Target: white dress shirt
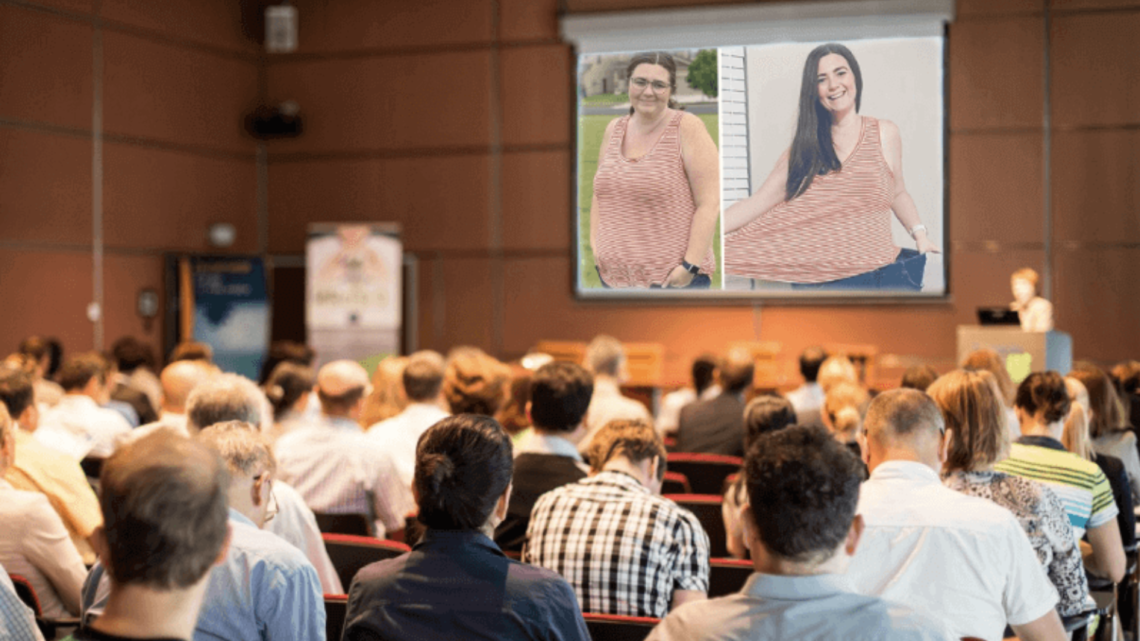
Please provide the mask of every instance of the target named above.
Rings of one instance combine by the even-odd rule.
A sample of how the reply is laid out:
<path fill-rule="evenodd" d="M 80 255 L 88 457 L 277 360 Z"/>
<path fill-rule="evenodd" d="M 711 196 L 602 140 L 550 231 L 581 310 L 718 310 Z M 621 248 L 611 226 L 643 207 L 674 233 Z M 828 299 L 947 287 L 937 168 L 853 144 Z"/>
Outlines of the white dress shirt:
<path fill-rule="evenodd" d="M 417 444 L 421 435 L 437 422 L 450 415 L 434 404 L 424 403 L 410 403 L 400 414 L 372 425 L 367 432 L 367 436 L 380 447 L 386 450 L 391 457 L 401 481 L 410 488 L 413 481 Z"/>
<path fill-rule="evenodd" d="M 904 604 L 914 610 L 943 619 L 957 637 L 971 636 L 993 641 L 1002 639 L 1005 626 L 1031 623 L 1055 608 L 1059 599 L 1024 532 L 1011 512 L 990 501 L 962 494 L 943 486 L 936 472 L 924 463 L 891 460 L 878 466 L 862 486 L 858 508 L 866 527 L 847 574 L 852 586 L 859 592 Z"/>
<path fill-rule="evenodd" d="M 187 419 L 186 415 L 163 411 L 158 420 L 154 422 L 143 425 L 133 430 L 121 440 L 120 446 L 127 443 L 136 441 L 155 432 L 165 429 L 169 430 L 177 434 L 188 438 L 191 436 L 187 426 Z"/>
<path fill-rule="evenodd" d="M 718 385 L 713 383 L 698 396 L 694 389 L 686 387 L 666 394 L 663 398 L 656 419 L 656 426 L 659 433 L 665 435 L 675 433 L 678 429 L 681 410 L 687 405 L 698 400 L 705 400 L 718 397 L 723 389 Z"/>
<path fill-rule="evenodd" d="M 46 445 L 59 448 L 60 437 L 66 435 L 73 437 L 77 441 L 85 444 L 87 451 L 77 457 L 81 459 L 85 456 L 100 457 L 110 456 L 122 438 L 131 432 L 131 425 L 118 412 L 98 406 L 92 398 L 81 394 L 66 394 L 54 408 L 44 414 L 35 433 L 36 438 Z M 65 453 L 75 455 L 75 450 L 69 451 L 65 449 Z"/>
<path fill-rule="evenodd" d="M 641 402 L 622 396 L 619 385 L 613 380 L 606 378 L 599 378 L 595 380 L 593 394 L 586 414 L 587 433 L 578 446 L 579 451 L 585 453 L 594 435 L 610 421 L 622 419 L 631 420 L 643 420 L 652 423 L 652 418 L 647 408 Z"/>
<path fill-rule="evenodd" d="M 80 592 L 87 570 L 60 517 L 52 508 L 46 496 L 38 493 L 16 490 L 6 481 L 0 479 L 0 563 L 11 574 L 22 575 L 30 581 L 38 597 L 45 618 L 62 618 L 79 615 Z"/>
<path fill-rule="evenodd" d="M 279 477 L 294 487 L 313 511 L 339 514 L 350 513 L 371 514 L 375 521 L 376 536 L 382 538 L 387 531 L 401 529 L 406 515 L 416 508 L 409 489 L 403 485 L 390 455 L 364 434 L 359 425 L 349 419 L 324 417 L 319 423 L 301 427 L 281 437 L 275 444 Z"/>
<path fill-rule="evenodd" d="M 816 382 L 805 382 L 803 385 L 787 394 L 786 398 L 791 404 L 798 415 L 815 410 L 820 410 L 826 397 L 821 386 Z"/>
<path fill-rule="evenodd" d="M 275 481 L 272 490 L 278 511 L 274 518 L 267 522 L 262 528 L 277 535 L 304 553 L 316 570 L 323 592 L 327 594 L 343 594 L 345 591 L 338 574 L 327 552 L 313 512 L 306 506 L 303 498 L 293 487 L 282 481 Z"/>

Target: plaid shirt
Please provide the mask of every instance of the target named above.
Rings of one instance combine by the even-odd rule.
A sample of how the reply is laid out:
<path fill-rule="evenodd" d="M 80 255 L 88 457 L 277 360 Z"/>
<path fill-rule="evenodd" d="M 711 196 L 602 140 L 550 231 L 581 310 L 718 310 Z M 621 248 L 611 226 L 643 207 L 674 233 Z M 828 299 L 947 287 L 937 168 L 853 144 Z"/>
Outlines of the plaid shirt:
<path fill-rule="evenodd" d="M 546 493 L 536 502 L 528 530 L 529 541 L 524 551 L 524 560 L 555 571 L 562 575 L 574 589 L 583 612 L 662 618 L 667 614 L 674 589 L 707 591 L 709 579 L 709 540 L 697 518 L 671 501 L 652 494 L 634 478 L 621 472 L 607 471 Z"/>

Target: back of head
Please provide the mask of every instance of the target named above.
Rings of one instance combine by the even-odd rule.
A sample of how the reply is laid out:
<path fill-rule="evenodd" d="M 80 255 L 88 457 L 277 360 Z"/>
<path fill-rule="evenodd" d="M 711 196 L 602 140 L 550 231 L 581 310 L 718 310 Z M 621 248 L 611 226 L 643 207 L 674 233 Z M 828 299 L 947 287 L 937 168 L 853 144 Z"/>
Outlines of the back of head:
<path fill-rule="evenodd" d="M 1081 382 L 1087 390 L 1090 414 L 1089 419 L 1090 436 L 1094 439 L 1119 431 L 1127 429 L 1127 423 L 1116 389 L 1108 375 L 1102 370 L 1089 363 L 1082 363 L 1068 375 Z"/>
<path fill-rule="evenodd" d="M 252 381 L 241 376 L 227 373 L 214 376 L 198 384 L 190 394 L 186 404 L 188 426 L 193 433 L 216 423 L 231 421 L 240 421 L 255 425 L 262 425 L 262 409 L 265 403 L 263 394 Z"/>
<path fill-rule="evenodd" d="M 864 420 L 864 428 L 869 445 L 910 450 L 921 455 L 930 454 L 932 448 L 936 453 L 944 428 L 944 420 L 938 405 L 926 393 L 915 390 L 901 388 L 881 393 L 871 401 Z"/>
<path fill-rule="evenodd" d="M 866 414 L 870 397 L 867 391 L 858 385 L 850 382 L 841 382 L 831 386 L 824 399 L 823 410 L 834 433 L 846 441 L 852 440 L 862 425 L 863 419 Z"/>
<path fill-rule="evenodd" d="M 1079 380 L 1069 377 L 1065 377 L 1066 389 L 1071 399 L 1069 415 L 1065 419 L 1061 441 L 1066 450 L 1073 453 L 1086 460 L 1094 460 L 1095 456 L 1089 431 L 1089 420 L 1086 408 L 1088 404 L 1088 394 L 1086 388 Z"/>
<path fill-rule="evenodd" d="M 801 374 L 807 383 L 813 383 L 817 381 L 820 369 L 822 365 L 827 358 L 827 354 L 820 346 L 813 346 L 804 350 L 801 354 L 799 360 L 799 366 Z"/>
<path fill-rule="evenodd" d="M 113 585 L 138 585 L 157 590 L 183 589 L 197 583 L 209 570 L 218 556 L 227 537 L 229 475 L 217 455 L 190 439 L 165 433 L 155 433 L 120 447 L 103 465 L 100 482 L 100 502 L 103 514 L 107 552 L 103 560 Z"/>
<path fill-rule="evenodd" d="M 1127 394 L 1134 395 L 1140 395 L 1140 361 L 1131 360 L 1117 364 L 1112 370 L 1112 374 L 1120 383 L 1121 390 Z"/>
<path fill-rule="evenodd" d="M 782 396 L 768 394 L 755 397 L 746 407 L 744 413 L 745 435 L 745 445 L 748 449 L 756 439 L 764 434 L 780 430 L 795 424 L 797 419 L 794 409 L 790 402 Z"/>
<path fill-rule="evenodd" d="M 92 378 L 97 378 L 101 383 L 105 383 L 108 371 L 107 362 L 102 356 L 94 352 L 89 352 L 70 357 L 64 364 L 59 371 L 58 382 L 65 391 L 70 392 L 79 391 L 86 387 Z"/>
<path fill-rule="evenodd" d="M 858 374 L 853 364 L 847 357 L 840 355 L 827 357 L 820 366 L 818 382 L 825 393 L 837 384 L 845 382 L 854 384 L 858 384 Z"/>
<path fill-rule="evenodd" d="M 410 355 L 402 373 L 403 386 L 408 399 L 413 402 L 430 402 L 435 400 L 439 395 L 443 383 L 445 364 L 443 357 L 437 352 L 429 350 L 422 350 Z"/>
<path fill-rule="evenodd" d="M 691 369 L 691 375 L 694 388 L 698 396 L 713 384 L 715 375 L 717 370 L 718 360 L 714 355 L 708 354 L 703 354 L 694 360 Z"/>
<path fill-rule="evenodd" d="M 322 410 L 327 415 L 342 415 L 351 411 L 364 397 L 368 390 L 369 382 L 367 371 L 357 362 L 348 360 L 339 360 L 324 364 L 317 373 L 317 390 Z"/>
<path fill-rule="evenodd" d="M 213 375 L 213 371 L 201 361 L 177 361 L 164 368 L 160 375 L 160 381 L 162 386 L 164 407 L 171 411 L 178 411 L 184 413 L 190 394 L 196 386 L 205 381 Z"/>
<path fill-rule="evenodd" d="M 31 336 L 22 340 L 18 349 L 19 353 L 29 357 L 37 363 L 40 363 L 43 359 L 49 355 L 49 347 L 46 340 L 37 336 Z"/>
<path fill-rule="evenodd" d="M 744 476 L 755 527 L 761 542 L 769 553 L 789 561 L 814 565 L 827 561 L 844 541 L 854 518 L 862 479 L 862 467 L 858 459 L 820 426 L 794 426 L 786 429 L 762 435 L 750 447 L 745 460 Z"/>
<path fill-rule="evenodd" d="M 531 384 L 531 416 L 535 427 L 552 432 L 571 432 L 580 425 L 589 406 L 593 390 L 593 379 L 589 372 L 579 365 L 563 362 L 554 362 L 543 366 L 534 374 Z"/>
<path fill-rule="evenodd" d="M 925 391 L 931 386 L 938 377 L 937 371 L 932 367 L 928 365 L 917 365 L 909 368 L 905 371 L 901 380 L 900 387 Z"/>
<path fill-rule="evenodd" d="M 34 392 L 34 383 L 31 375 L 21 369 L 0 365 L 0 404 L 4 405 L 12 418 L 16 419 L 35 403 Z"/>
<path fill-rule="evenodd" d="M 282 363 L 287 362 L 306 367 L 312 367 L 315 354 L 310 346 L 295 341 L 287 340 L 272 341 L 260 370 L 258 384 L 265 385 L 273 371 Z"/>
<path fill-rule="evenodd" d="M 1031 373 L 1018 387 L 1015 400 L 1016 405 L 1029 415 L 1041 420 L 1046 424 L 1052 424 L 1063 420 L 1069 413 L 1071 401 L 1063 379 L 1057 372 L 1051 371 Z"/>
<path fill-rule="evenodd" d="M 13 420 L 4 404 L 0 404 L 0 447 L 4 446 L 11 435 L 14 428 Z M 3 467 L 0 467 L 0 474 L 4 471 Z"/>
<path fill-rule="evenodd" d="M 941 410 L 946 426 L 953 434 L 946 463 L 946 471 L 970 471 L 993 464 L 1005 458 L 1008 442 L 1005 414 L 992 374 L 982 371 L 955 370 L 939 378 L 926 391 Z"/>
<path fill-rule="evenodd" d="M 175 362 L 185 360 L 201 361 L 213 364 L 213 350 L 211 346 L 205 343 L 199 342 L 190 341 L 179 343 L 172 351 L 168 362 Z"/>
<path fill-rule="evenodd" d="M 369 426 L 397 415 L 402 412 L 407 403 L 400 393 L 403 386 L 403 371 L 407 361 L 407 357 L 397 356 L 389 356 L 380 361 L 373 374 L 372 381 L 372 391 L 367 396 L 359 419 L 362 426 Z"/>
<path fill-rule="evenodd" d="M 276 461 L 268 440 L 251 424 L 239 421 L 225 421 L 205 428 L 198 434 L 197 440 L 211 450 L 218 454 L 225 463 L 231 476 L 235 478 L 252 478 L 267 472 L 271 474 L 276 471 Z"/>
<path fill-rule="evenodd" d="M 526 414 L 527 407 L 531 400 L 531 395 L 534 371 L 518 364 L 513 364 L 509 366 L 511 373 L 508 399 L 500 408 L 495 417 L 507 433 L 513 436 L 532 426 Z"/>
<path fill-rule="evenodd" d="M 272 406 L 275 420 L 281 420 L 293 407 L 303 395 L 311 390 L 315 382 L 315 373 L 310 367 L 287 361 L 283 361 L 276 366 L 265 382 L 265 393 Z"/>
<path fill-rule="evenodd" d="M 427 430 L 418 441 L 413 485 L 416 491 L 419 507 L 418 520 L 429 528 L 445 530 L 478 530 L 487 523 L 499 499 L 510 484 L 513 464 L 510 438 L 496 421 L 488 416 L 461 414 L 443 419 Z"/>
<path fill-rule="evenodd" d="M 753 384 L 754 372 L 754 359 L 750 351 L 745 348 L 736 348 L 729 351 L 720 368 L 720 379 L 724 392 L 737 394 L 741 393 Z"/>
<path fill-rule="evenodd" d="M 1016 389 L 1000 355 L 995 350 L 984 348 L 968 355 L 962 365 L 964 369 L 969 370 L 990 372 L 995 378 L 1002 395 L 1003 404 L 1007 407 L 1013 406 Z"/>
<path fill-rule="evenodd" d="M 118 371 L 129 374 L 139 367 L 153 368 L 155 364 L 153 355 L 149 347 L 132 336 L 124 336 L 114 342 L 111 349 L 111 354 Z"/>
<path fill-rule="evenodd" d="M 623 457 L 635 466 L 648 459 L 659 459 L 657 473 L 659 478 L 663 477 L 665 470 L 666 451 L 660 435 L 648 422 L 641 420 L 613 420 L 606 424 L 596 433 L 591 441 L 587 455 L 593 472 L 603 471 L 606 464 L 618 457 Z"/>
<path fill-rule="evenodd" d="M 494 416 L 505 401 L 510 379 L 510 369 L 503 363 L 474 347 L 464 347 L 453 350 L 449 357 L 444 378 L 443 391 L 453 414 L 467 413 Z"/>
<path fill-rule="evenodd" d="M 625 362 L 625 352 L 622 343 L 615 338 L 607 335 L 599 335 L 592 340 L 587 347 L 584 357 L 584 367 L 596 376 L 607 376 L 616 378 L 620 376 Z"/>

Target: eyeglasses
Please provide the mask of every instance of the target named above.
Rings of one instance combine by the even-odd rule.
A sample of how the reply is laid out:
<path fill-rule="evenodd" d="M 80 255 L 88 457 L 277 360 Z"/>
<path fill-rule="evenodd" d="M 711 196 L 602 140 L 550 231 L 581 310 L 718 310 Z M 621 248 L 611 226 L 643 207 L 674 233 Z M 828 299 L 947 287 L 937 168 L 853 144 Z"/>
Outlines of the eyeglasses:
<path fill-rule="evenodd" d="M 255 483 L 260 483 L 263 481 L 268 484 L 268 497 L 264 522 L 267 523 L 273 519 L 279 511 L 279 506 L 272 487 L 272 478 L 269 473 L 264 473 L 257 476 L 253 479 Z"/>
<path fill-rule="evenodd" d="M 661 81 L 650 81 L 644 78 L 637 77 L 630 80 L 631 84 L 639 89 L 643 90 L 648 87 L 651 87 L 655 93 L 660 93 L 670 88 L 670 85 Z"/>

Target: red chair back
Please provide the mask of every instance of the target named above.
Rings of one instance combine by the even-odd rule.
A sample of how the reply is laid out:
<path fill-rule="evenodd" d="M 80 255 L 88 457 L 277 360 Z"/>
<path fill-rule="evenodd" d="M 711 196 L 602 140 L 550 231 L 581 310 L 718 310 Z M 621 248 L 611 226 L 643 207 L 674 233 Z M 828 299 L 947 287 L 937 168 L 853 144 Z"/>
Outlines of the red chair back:
<path fill-rule="evenodd" d="M 328 641 L 340 641 L 342 637 L 346 621 L 347 605 L 347 595 L 339 595 L 325 594 L 324 599 L 326 614 L 326 633 Z"/>
<path fill-rule="evenodd" d="M 709 495 L 695 494 L 675 494 L 673 495 L 663 495 L 694 514 L 701 524 L 709 538 L 710 548 L 710 557 L 715 558 L 725 558 L 730 556 L 727 549 L 725 528 L 722 511 L 722 497 L 718 494 Z"/>
<path fill-rule="evenodd" d="M 693 492 L 699 494 L 721 494 L 726 477 L 739 471 L 744 461 L 739 457 L 722 455 L 686 453 L 673 452 L 667 454 L 668 471 L 679 472 L 685 475 L 689 481 Z"/>
<path fill-rule="evenodd" d="M 333 534 L 322 534 L 326 549 L 345 589 L 349 588 L 353 579 L 359 570 L 374 562 L 397 557 L 411 551 L 410 547 L 403 543 L 360 536 Z"/>
<path fill-rule="evenodd" d="M 17 596 L 31 609 L 37 619 L 42 618 L 42 608 L 31 582 L 25 577 L 21 575 L 13 574 L 10 577 L 14 585 Z"/>
<path fill-rule="evenodd" d="M 593 641 L 644 641 L 660 620 L 653 618 L 584 613 L 583 615 L 589 632 Z"/>
<path fill-rule="evenodd" d="M 689 481 L 685 475 L 679 472 L 671 471 L 667 471 L 663 477 L 662 494 L 687 494 L 692 492 Z"/>
<path fill-rule="evenodd" d="M 367 515 L 358 513 L 338 514 L 319 512 L 314 512 L 319 530 L 323 533 L 352 535 L 368 537 L 372 535 L 371 524 Z"/>
<path fill-rule="evenodd" d="M 739 592 L 753 572 L 752 562 L 744 560 L 719 558 L 711 558 L 710 563 L 710 578 L 708 595 L 710 598 L 734 594 Z"/>

